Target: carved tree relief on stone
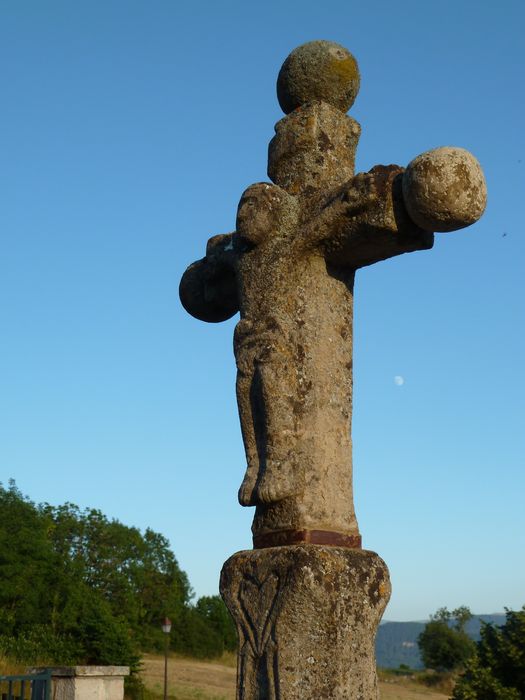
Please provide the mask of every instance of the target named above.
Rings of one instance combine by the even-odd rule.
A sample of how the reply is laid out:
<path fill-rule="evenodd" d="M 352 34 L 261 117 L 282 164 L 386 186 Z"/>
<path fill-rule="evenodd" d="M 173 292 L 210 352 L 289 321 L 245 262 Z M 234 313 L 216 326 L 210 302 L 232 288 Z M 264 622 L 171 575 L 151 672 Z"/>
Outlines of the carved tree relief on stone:
<path fill-rule="evenodd" d="M 188 313 L 207 322 L 221 322 L 241 312 L 234 334 L 237 398 L 247 465 L 239 493 L 240 504 L 256 507 L 252 530 L 255 551 L 237 553 L 223 567 L 220 591 L 236 620 L 240 638 L 238 696 L 241 700 L 331 698 L 373 698 L 377 696 L 373 640 L 390 591 L 386 566 L 374 553 L 360 550 L 361 539 L 353 506 L 351 433 L 352 387 L 353 287 L 358 269 L 398 255 L 432 248 L 436 231 L 450 231 L 474 224 L 484 211 L 487 191 L 477 159 L 461 148 L 441 147 L 419 155 L 406 167 L 379 164 L 366 173 L 354 174 L 355 155 L 361 126 L 346 114 L 357 96 L 360 78 L 356 60 L 345 48 L 331 42 L 313 41 L 294 50 L 282 66 L 277 83 L 278 100 L 286 116 L 277 123 L 268 153 L 268 182 L 248 186 L 239 201 L 235 232 L 209 238 L 205 257 L 189 266 L 180 284 L 180 298 Z"/>
<path fill-rule="evenodd" d="M 241 619 L 244 641 L 239 651 L 240 659 L 240 685 L 243 691 L 241 697 L 250 698 L 250 683 L 253 678 L 257 679 L 257 687 L 262 688 L 269 698 L 279 698 L 279 688 L 278 665 L 275 650 L 277 644 L 275 628 L 276 619 L 279 613 L 279 606 L 283 589 L 280 571 L 270 571 L 260 582 L 255 575 L 246 573 L 241 580 L 237 594 L 231 601 L 237 610 L 237 619 Z"/>
<path fill-rule="evenodd" d="M 238 700 L 284 700 L 290 698 L 313 699 L 352 698 L 356 682 L 362 687 L 362 698 L 372 698 L 377 692 L 377 680 L 375 675 L 374 636 L 369 630 L 376 629 L 390 594 L 390 587 L 386 565 L 376 554 L 356 549 L 303 544 L 237 553 L 225 563 L 221 576 L 221 592 L 239 628 Z M 360 673 L 364 666 L 366 674 Z"/>

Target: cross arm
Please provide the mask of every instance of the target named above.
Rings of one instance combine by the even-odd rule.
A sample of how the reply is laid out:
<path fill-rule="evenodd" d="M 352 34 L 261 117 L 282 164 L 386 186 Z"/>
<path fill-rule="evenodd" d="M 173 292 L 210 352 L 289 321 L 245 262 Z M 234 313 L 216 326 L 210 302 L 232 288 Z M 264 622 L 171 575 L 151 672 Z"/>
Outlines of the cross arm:
<path fill-rule="evenodd" d="M 231 318 L 239 309 L 236 280 L 234 268 L 235 254 L 233 247 L 232 234 L 222 234 L 210 238 L 208 242 L 205 257 L 191 264 L 183 274 L 179 288 L 179 294 L 182 305 L 189 314 L 200 320 L 208 322 L 220 322 Z"/>
<path fill-rule="evenodd" d="M 368 173 L 360 173 L 334 192 L 318 206 L 316 215 L 310 221 L 307 237 L 318 245 L 329 262 L 356 269 L 404 253 L 432 248 L 434 239 L 433 233 L 420 228 L 410 219 L 403 200 L 402 183 L 403 168 L 395 165 L 373 167 Z"/>

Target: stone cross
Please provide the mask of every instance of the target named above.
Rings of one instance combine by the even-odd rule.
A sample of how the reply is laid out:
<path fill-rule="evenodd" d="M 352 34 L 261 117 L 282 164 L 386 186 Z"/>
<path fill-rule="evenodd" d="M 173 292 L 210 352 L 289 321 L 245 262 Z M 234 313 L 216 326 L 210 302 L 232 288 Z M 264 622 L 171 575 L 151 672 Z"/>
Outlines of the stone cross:
<path fill-rule="evenodd" d="M 456 148 L 439 148 L 416 157 L 405 169 L 396 165 L 376 166 L 366 173 L 354 174 L 355 153 L 361 126 L 346 114 L 359 90 L 359 71 L 354 57 L 344 48 L 328 41 L 313 41 L 294 50 L 282 66 L 277 83 L 278 100 L 286 115 L 277 125 L 269 147 L 268 172 L 271 183 L 252 184 L 240 197 L 235 232 L 210 238 L 204 258 L 189 267 L 181 280 L 180 297 L 185 309 L 199 320 L 221 322 L 240 312 L 233 339 L 237 370 L 237 399 L 248 468 L 238 494 L 241 505 L 256 507 L 252 531 L 255 552 L 237 554 L 224 566 L 221 590 L 241 630 L 238 698 L 358 698 L 350 688 L 364 681 L 364 698 L 376 694 L 375 673 L 369 663 L 375 629 L 389 594 L 388 573 L 376 554 L 359 550 L 361 541 L 353 504 L 351 439 L 353 286 L 356 270 L 400 254 L 432 248 L 435 231 L 451 231 L 474 223 L 485 209 L 486 191 L 481 167 L 469 152 Z M 299 626 L 291 619 L 302 611 L 293 607 L 300 598 L 307 608 L 317 594 L 298 572 L 307 567 L 327 585 L 341 589 L 332 603 L 355 611 L 356 570 L 375 583 L 364 597 L 373 601 L 365 627 L 370 630 L 366 643 L 355 625 L 340 641 L 306 658 L 300 641 L 330 635 L 334 612 L 310 611 L 318 619 Z M 351 654 L 348 634 L 360 641 L 368 666 Z M 342 671 L 343 681 L 333 669 L 334 654 L 353 671 Z M 328 665 L 320 676 L 317 670 L 323 653 Z"/>

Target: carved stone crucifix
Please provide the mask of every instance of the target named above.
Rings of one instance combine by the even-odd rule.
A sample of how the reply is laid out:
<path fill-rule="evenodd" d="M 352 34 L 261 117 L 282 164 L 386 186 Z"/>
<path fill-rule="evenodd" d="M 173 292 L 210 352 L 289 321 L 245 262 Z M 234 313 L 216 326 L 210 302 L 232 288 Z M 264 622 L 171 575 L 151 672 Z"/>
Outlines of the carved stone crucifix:
<path fill-rule="evenodd" d="M 252 528 L 254 549 L 234 554 L 222 567 L 220 591 L 237 624 L 239 639 L 237 700 L 378 700 L 374 650 L 375 633 L 391 592 L 387 567 L 377 554 L 362 549 L 352 498 L 351 416 L 352 408 L 352 315 L 354 274 L 360 268 L 403 253 L 432 248 L 434 231 L 450 231 L 476 222 L 484 210 L 487 191 L 479 164 L 466 150 L 444 147 L 419 155 L 405 168 L 393 165 L 376 167 L 354 176 L 355 152 L 360 132 L 357 122 L 345 114 L 355 99 L 359 85 L 358 67 L 351 53 L 335 43 L 316 41 L 297 48 L 285 61 L 278 77 L 278 99 L 286 115 L 277 125 L 269 150 L 268 174 L 272 182 L 252 185 L 241 195 L 235 232 L 209 239 L 205 258 L 188 267 L 180 284 L 182 305 L 195 317 L 210 322 L 224 321 L 241 311 L 233 339 L 237 368 L 237 397 L 247 461 L 246 473 L 239 491 L 240 504 L 257 507 Z"/>
<path fill-rule="evenodd" d="M 352 316 L 354 276 L 358 269 L 400 254 L 432 248 L 434 231 L 448 231 L 474 223 L 484 211 L 486 193 L 482 172 L 476 160 L 463 149 L 442 148 L 422 154 L 405 169 L 396 165 L 380 166 L 354 176 L 355 153 L 361 126 L 346 114 L 359 89 L 359 73 L 354 57 L 340 45 L 317 41 L 299 47 L 287 58 L 278 77 L 278 98 L 286 115 L 278 124 L 269 148 L 268 174 L 273 183 L 255 183 L 244 192 L 239 203 L 235 232 L 210 238 L 205 258 L 190 266 L 181 280 L 180 297 L 188 313 L 210 323 L 226 320 L 240 310 L 240 320 L 235 328 L 234 347 L 237 366 L 237 397 L 248 470 L 238 493 L 241 505 L 257 507 L 252 529 L 255 548 L 306 542 L 359 548 L 360 536 L 353 506 L 351 441 L 352 383 Z"/>

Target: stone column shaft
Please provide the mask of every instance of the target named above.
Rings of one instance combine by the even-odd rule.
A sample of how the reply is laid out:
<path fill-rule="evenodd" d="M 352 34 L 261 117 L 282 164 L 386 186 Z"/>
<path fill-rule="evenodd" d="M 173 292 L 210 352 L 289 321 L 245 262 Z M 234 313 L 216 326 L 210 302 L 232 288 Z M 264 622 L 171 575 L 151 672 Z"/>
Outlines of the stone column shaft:
<path fill-rule="evenodd" d="M 390 595 L 390 585 L 387 567 L 377 554 L 365 550 L 306 544 L 239 552 L 231 557 L 222 568 L 220 587 L 221 593 L 237 625 L 239 637 L 237 700 L 377 700 L 378 692 L 375 662 L 375 638 L 377 627 Z"/>

